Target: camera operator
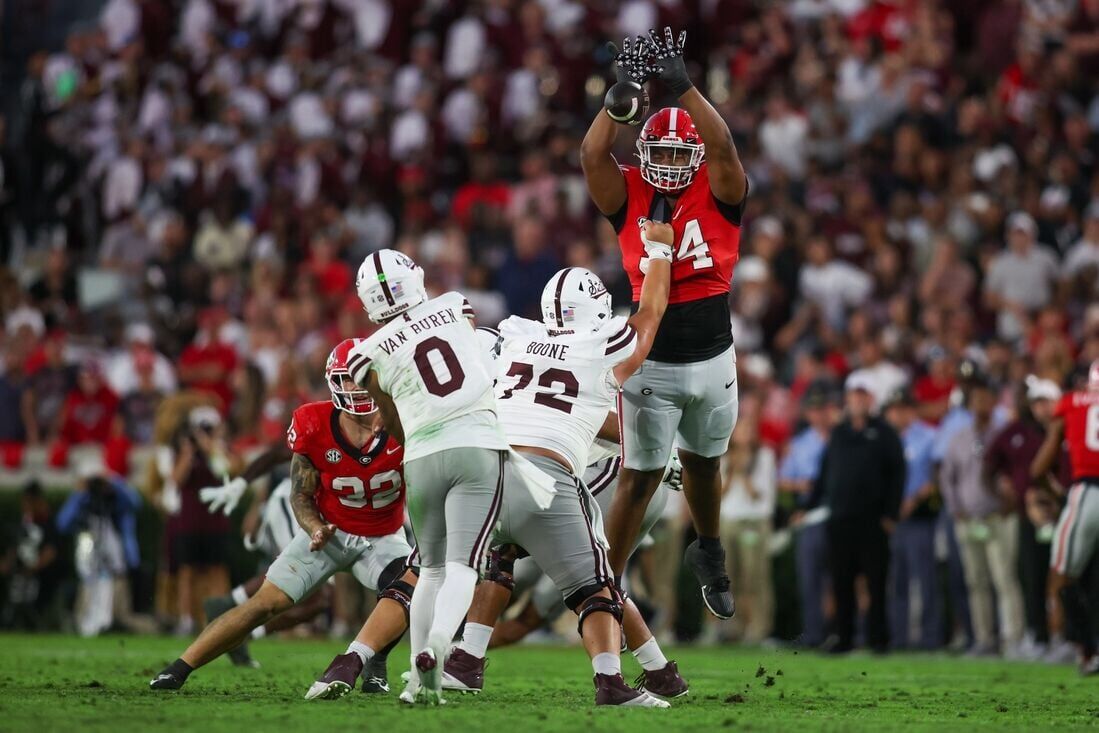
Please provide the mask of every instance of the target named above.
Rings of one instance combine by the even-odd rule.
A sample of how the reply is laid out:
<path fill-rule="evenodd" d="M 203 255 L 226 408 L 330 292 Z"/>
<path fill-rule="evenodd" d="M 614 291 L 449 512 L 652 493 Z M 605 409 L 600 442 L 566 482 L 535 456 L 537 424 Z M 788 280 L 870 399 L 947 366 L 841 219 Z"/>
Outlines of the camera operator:
<path fill-rule="evenodd" d="M 175 555 L 178 564 L 177 587 L 178 613 L 177 634 L 192 634 L 202 601 L 205 597 L 226 595 L 230 589 L 228 567 L 226 561 L 229 552 L 230 520 L 223 515 L 210 513 L 200 500 L 199 491 L 203 487 L 220 484 L 231 468 L 224 437 L 224 427 L 219 411 L 212 406 L 201 405 L 191 409 L 173 442 L 173 464 L 165 489 L 165 504 L 174 509 L 176 534 Z"/>
<path fill-rule="evenodd" d="M 148 632 L 153 630 L 151 621 L 133 614 L 129 573 L 138 568 L 140 559 L 136 530 L 136 515 L 141 502 L 139 494 L 120 477 L 110 475 L 99 459 L 88 458 L 77 465 L 78 484 L 57 514 L 57 529 L 64 534 L 75 534 L 75 563 L 79 579 L 79 587 L 75 612 L 77 629 L 82 636 L 94 636 L 117 625 L 135 632 Z"/>

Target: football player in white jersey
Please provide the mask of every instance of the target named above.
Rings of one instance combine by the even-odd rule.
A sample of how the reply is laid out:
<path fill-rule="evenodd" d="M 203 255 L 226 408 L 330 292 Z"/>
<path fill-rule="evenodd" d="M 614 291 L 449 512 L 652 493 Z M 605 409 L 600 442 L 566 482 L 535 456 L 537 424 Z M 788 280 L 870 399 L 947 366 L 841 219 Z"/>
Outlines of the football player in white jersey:
<path fill-rule="evenodd" d="M 390 434 L 404 446 L 404 468 L 408 491 L 408 507 L 416 542 L 414 556 L 422 569 L 410 612 L 412 671 L 402 701 L 440 704 L 442 660 L 469 606 L 478 578 L 478 568 L 501 509 L 508 443 L 497 420 L 492 378 L 486 368 L 472 322 L 475 313 L 463 295 L 452 291 L 429 300 L 422 271 L 408 256 L 388 248 L 368 256 L 357 273 L 357 291 L 369 318 L 382 326 L 353 350 L 347 363 L 353 380 L 371 392 Z"/>
<path fill-rule="evenodd" d="M 666 701 L 629 687 L 622 678 L 620 658 L 623 604 L 610 572 L 598 506 L 579 478 L 588 464 L 592 444 L 613 408 L 621 384 L 644 361 L 665 308 L 670 287 L 671 229 L 666 224 L 647 223 L 641 231 L 650 262 L 638 312 L 630 320 L 612 315 L 609 293 L 595 274 L 583 268 L 568 268 L 555 274 L 542 292 L 542 323 L 513 316 L 501 323 L 496 392 L 500 419 L 512 447 L 555 481 L 555 493 L 548 509 L 536 507 L 510 466 L 505 472 L 505 501 L 493 543 L 521 546 L 554 581 L 569 607 L 578 615 L 578 628 L 593 665 L 596 704 L 666 707 Z M 499 594 L 483 583 L 467 616 L 466 636 L 489 633 L 500 611 Z M 459 675 L 466 666 L 484 662 L 460 647 L 453 651 L 449 668 Z"/>

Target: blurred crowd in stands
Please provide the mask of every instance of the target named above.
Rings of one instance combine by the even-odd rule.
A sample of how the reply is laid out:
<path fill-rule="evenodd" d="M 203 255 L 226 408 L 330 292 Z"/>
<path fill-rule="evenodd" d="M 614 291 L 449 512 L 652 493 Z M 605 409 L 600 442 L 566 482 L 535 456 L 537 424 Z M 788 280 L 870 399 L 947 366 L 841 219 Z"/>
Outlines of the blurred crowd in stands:
<path fill-rule="evenodd" d="M 71 465 L 74 446 L 102 445 L 103 475 L 142 476 L 134 457 L 142 446 L 168 446 L 159 476 L 178 470 L 179 426 L 157 430 L 161 402 L 180 392 L 208 394 L 222 419 L 223 447 L 199 455 L 238 456 L 281 439 L 293 407 L 324 397 L 323 361 L 335 341 L 370 329 L 351 287 L 363 255 L 383 247 L 401 248 L 425 267 L 431 291 L 460 289 L 487 325 L 513 313 L 536 317 L 541 286 L 561 265 L 585 265 L 601 275 L 622 308 L 630 298 L 614 233 L 589 202 L 578 164 L 579 142 L 611 79 L 606 42 L 666 25 L 685 29 L 692 77 L 728 121 L 752 184 L 730 303 L 739 366 L 741 418 L 727 458 L 723 523 L 741 613 L 734 624 L 702 628 L 703 640 L 773 638 L 780 596 L 801 604 L 792 635 L 817 646 L 834 630 L 827 543 L 810 501 L 831 430 L 844 414 L 844 381 L 849 374 L 903 441 L 908 467 L 901 516 L 891 518 L 890 627 L 894 647 L 937 648 L 949 642 L 977 653 L 1053 654 L 1067 632 L 1046 611 L 1045 561 L 1058 491 L 1014 471 L 1013 452 L 1036 449 L 1053 401 L 1099 353 L 1099 0 L 627 0 L 280 0 L 108 0 L 95 25 L 73 28 L 64 46 L 29 57 L 15 113 L 0 122 L 0 466 L 14 471 L 37 449 L 52 467 Z M 677 505 L 658 532 L 640 578 L 666 632 L 676 629 L 674 579 L 686 521 Z M 10 551 L 1 568 L 9 575 L 49 575 L 51 538 L 73 522 L 54 524 L 36 488 L 24 493 L 23 538 L 37 526 L 39 555 Z M 773 559 L 793 543 L 796 571 L 776 587 Z M 631 162 L 635 129 L 621 129 L 619 159 Z M 1005 425 L 1022 438 L 992 451 Z M 161 512 L 171 513 L 154 491 L 138 486 Z M 977 433 L 959 452 L 959 428 Z M 674 103 L 655 90 L 654 108 Z"/>

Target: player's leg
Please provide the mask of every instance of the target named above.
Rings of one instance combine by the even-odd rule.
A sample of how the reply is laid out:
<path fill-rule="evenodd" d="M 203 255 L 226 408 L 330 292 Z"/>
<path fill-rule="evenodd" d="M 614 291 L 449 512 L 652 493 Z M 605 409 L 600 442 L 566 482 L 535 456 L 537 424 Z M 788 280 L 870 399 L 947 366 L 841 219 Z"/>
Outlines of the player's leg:
<path fill-rule="evenodd" d="M 318 680 L 314 682 L 306 694 L 305 699 L 336 699 L 352 691 L 360 674 L 364 679 L 363 692 L 384 693 L 389 691 L 386 669 L 386 661 L 389 652 L 401 638 L 408 626 L 410 608 L 417 580 L 414 572 L 407 567 L 407 559 L 411 553 L 402 531 L 394 535 L 374 539 L 353 569 L 356 578 L 367 588 L 378 588 L 378 602 L 359 632 L 344 653 L 336 656 Z"/>
<path fill-rule="evenodd" d="M 203 606 L 208 624 L 235 607 L 241 605 L 256 593 L 263 584 L 264 575 L 257 575 L 233 588 L 229 594 L 205 598 Z M 245 667 L 259 667 L 258 663 L 253 660 L 248 650 L 248 646 L 246 642 L 229 651 L 228 655 L 234 665 Z M 296 609 L 292 608 L 272 621 L 279 621 L 284 617 L 293 613 Z M 252 632 L 265 630 L 265 626 L 261 626 Z"/>
<path fill-rule="evenodd" d="M 670 699 L 686 694 L 689 686 L 679 673 L 676 662 L 667 659 L 654 635 L 647 625 L 635 603 L 620 589 L 623 600 L 623 630 L 628 648 L 643 669 L 635 683 L 638 689 L 665 699 Z M 631 548 L 631 556 L 663 515 L 669 499 L 669 489 L 661 485 L 653 495 L 643 515 L 639 535 Z M 601 510 L 605 505 L 600 496 L 594 498 Z"/>
<path fill-rule="evenodd" d="M 179 689 L 193 670 L 206 664 L 225 652 L 240 645 L 252 630 L 266 623 L 318 588 L 335 572 L 353 561 L 340 538 L 334 536 L 321 551 L 311 552 L 309 536 L 301 531 L 268 569 L 267 577 L 258 592 L 244 603 L 227 612 L 208 625 L 182 656 L 160 673 L 149 685 L 154 689 Z"/>
<path fill-rule="evenodd" d="M 666 703 L 648 694 L 629 687 L 622 678 L 620 654 L 622 637 L 623 605 L 611 575 L 606 549 L 606 539 L 598 529 L 602 525 L 599 507 L 584 486 L 556 463 L 548 459 L 535 456 L 532 460 L 542 470 L 557 480 L 557 491 L 550 507 L 540 512 L 535 509 L 526 512 L 527 520 L 513 528 L 517 538 L 561 591 L 567 605 L 578 617 L 578 629 L 593 666 L 597 705 L 619 705 L 663 707 Z"/>
<path fill-rule="evenodd" d="M 445 570 L 441 573 L 426 643 L 413 647 L 414 665 L 419 673 L 420 689 L 416 699 L 433 705 L 441 701 L 442 666 L 445 654 L 472 601 L 478 578 L 478 570 L 488 545 L 502 505 L 505 467 L 507 454 L 502 451 L 474 448 L 459 448 L 441 452 L 417 461 L 431 460 L 437 464 L 438 475 L 447 477 L 452 484 L 444 499 L 445 537 Z M 416 487 L 410 476 L 409 484 Z"/>
<path fill-rule="evenodd" d="M 453 649 L 445 664 L 442 685 L 446 689 L 477 693 L 483 689 L 486 651 L 489 647 L 496 623 L 509 603 L 514 589 L 514 565 L 520 550 L 515 544 L 503 544 L 490 549 L 484 578 L 476 587 L 467 615 L 461 642 Z M 505 481 L 510 480 L 511 470 L 505 468 Z"/>
<path fill-rule="evenodd" d="M 615 576 L 620 578 L 640 533 L 647 506 L 660 484 L 668 462 L 681 414 L 678 400 L 681 387 L 665 367 L 647 361 L 623 386 L 618 405 L 623 459 L 617 485 L 606 519 L 606 533 L 610 544 L 609 561 Z"/>
<path fill-rule="evenodd" d="M 1055 582 L 1060 586 L 1059 594 L 1065 618 L 1076 631 L 1079 669 L 1082 674 L 1099 674 L 1099 658 L 1096 654 L 1095 633 L 1095 615 L 1096 599 L 1092 598 L 1081 579 L 1099 547 L 1099 486 L 1088 486 L 1079 482 L 1071 489 L 1055 530 L 1050 570 Z"/>
<path fill-rule="evenodd" d="M 702 588 L 703 601 L 712 614 L 721 619 L 731 618 L 735 611 L 719 529 L 722 486 L 720 468 L 721 457 L 727 452 L 730 438 L 737 419 L 738 407 L 735 354 L 730 346 L 730 350 L 712 359 L 688 365 L 673 365 L 678 380 L 686 380 L 690 398 L 684 406 L 678 428 L 679 456 L 683 465 L 684 493 L 698 537 L 685 551 L 685 563 L 693 572 Z"/>
<path fill-rule="evenodd" d="M 444 510 L 445 497 L 451 486 L 450 480 L 439 471 L 440 466 L 434 455 L 405 462 L 404 469 L 408 487 L 407 504 L 415 540 L 415 547 L 409 561 L 420 568 L 419 581 L 410 605 L 409 635 L 412 652 L 410 679 L 400 699 L 412 703 L 420 686 L 419 674 L 414 658 L 427 644 L 428 633 L 431 629 L 436 598 L 443 579 L 446 554 L 446 518 Z"/>

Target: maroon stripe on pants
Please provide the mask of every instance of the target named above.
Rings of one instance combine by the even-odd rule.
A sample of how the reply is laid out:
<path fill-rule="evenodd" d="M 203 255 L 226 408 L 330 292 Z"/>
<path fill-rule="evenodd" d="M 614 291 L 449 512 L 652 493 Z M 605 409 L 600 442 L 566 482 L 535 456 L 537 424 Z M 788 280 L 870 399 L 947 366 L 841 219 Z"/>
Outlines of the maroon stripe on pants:
<path fill-rule="evenodd" d="M 480 560 L 486 548 L 487 543 L 498 518 L 502 504 L 502 493 L 504 478 L 504 467 L 505 455 L 501 451 L 499 457 L 500 464 L 497 487 L 494 497 L 484 524 L 479 532 L 470 556 L 468 564 L 471 568 L 478 570 L 480 564 Z"/>
<path fill-rule="evenodd" d="M 595 577 L 598 582 L 604 584 L 610 582 L 609 562 L 603 549 L 594 534 L 593 523 L 587 507 L 581 482 L 577 479 L 576 484 L 578 500 L 586 521 L 586 525 L 595 562 Z"/>

